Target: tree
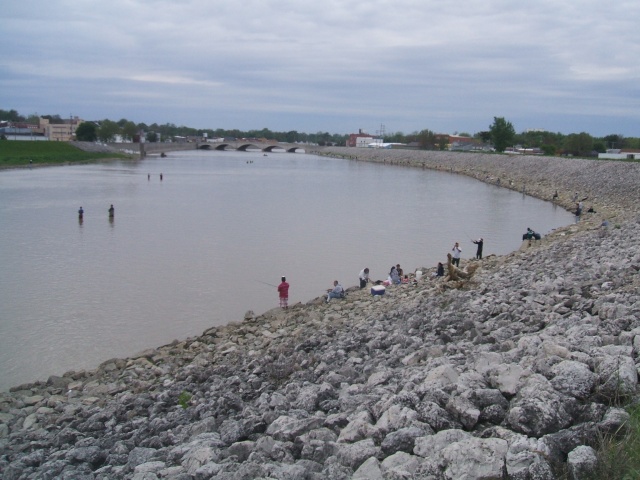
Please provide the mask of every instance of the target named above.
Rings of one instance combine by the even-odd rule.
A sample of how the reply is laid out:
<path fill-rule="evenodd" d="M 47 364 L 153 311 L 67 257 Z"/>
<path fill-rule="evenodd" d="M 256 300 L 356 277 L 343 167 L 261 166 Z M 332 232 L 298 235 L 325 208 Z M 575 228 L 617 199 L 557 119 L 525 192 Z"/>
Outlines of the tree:
<path fill-rule="evenodd" d="M 494 117 L 494 123 L 490 126 L 489 130 L 495 151 L 504 152 L 507 147 L 513 144 L 513 140 L 515 137 L 515 130 L 512 124 L 504 119 L 504 117 Z"/>
<path fill-rule="evenodd" d="M 120 127 L 114 122 L 106 119 L 102 121 L 98 130 L 98 138 L 103 142 L 109 142 L 113 141 L 115 136 L 120 133 Z"/>
<path fill-rule="evenodd" d="M 426 129 L 421 131 L 418 135 L 418 142 L 421 149 L 433 150 L 436 146 L 437 141 L 436 136 L 431 130 Z"/>
<path fill-rule="evenodd" d="M 556 154 L 556 146 L 554 145 L 548 144 L 544 144 L 540 146 L 540 147 L 543 153 L 548 156 L 552 156 Z"/>
<path fill-rule="evenodd" d="M 76 138 L 78 141 L 95 142 L 98 138 L 96 125 L 92 122 L 85 121 L 80 124 L 77 128 L 75 132 Z"/>
<path fill-rule="evenodd" d="M 15 122 L 23 121 L 24 118 L 18 114 L 19 113 L 15 110 L 13 109 L 8 111 L 2 110 L 0 110 L 0 120 L 4 121 L 8 121 Z"/>
<path fill-rule="evenodd" d="M 133 122 L 129 121 L 127 121 L 122 125 L 121 126 L 121 131 L 124 138 L 130 140 L 128 141 L 133 141 L 135 136 L 138 134 L 138 130 L 136 126 Z"/>
<path fill-rule="evenodd" d="M 474 137 L 479 139 L 484 143 L 489 143 L 491 140 L 491 133 L 488 131 L 480 131 L 482 132 L 477 132 L 474 136 Z"/>
<path fill-rule="evenodd" d="M 298 141 L 298 132 L 294 130 L 287 132 L 286 137 L 286 141 L 289 143 L 294 143 Z"/>
<path fill-rule="evenodd" d="M 617 134 L 612 134 L 604 137 L 603 140 L 606 148 L 611 149 L 618 149 L 625 148 L 626 146 L 625 138 L 621 135 Z"/>
<path fill-rule="evenodd" d="M 33 113 L 35 114 L 30 114 L 26 119 L 26 123 L 28 123 L 34 125 L 39 125 L 40 118 L 37 114 Z"/>
<path fill-rule="evenodd" d="M 590 156 L 593 149 L 593 138 L 588 134 L 584 132 L 579 133 L 581 134 L 571 134 L 566 137 L 565 142 L 564 148 L 567 153 L 577 156 Z"/>

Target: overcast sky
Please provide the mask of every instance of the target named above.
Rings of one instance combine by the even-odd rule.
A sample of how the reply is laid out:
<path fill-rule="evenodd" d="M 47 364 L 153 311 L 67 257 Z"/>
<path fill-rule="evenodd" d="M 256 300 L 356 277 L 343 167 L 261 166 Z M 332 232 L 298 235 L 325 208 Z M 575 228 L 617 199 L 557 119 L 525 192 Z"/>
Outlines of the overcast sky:
<path fill-rule="evenodd" d="M 0 51 L 0 109 L 15 109 L 21 114 L 56 114 L 92 120 L 125 118 L 136 123 L 171 123 L 197 128 L 347 133 L 363 130 L 409 133 L 427 128 L 439 133 L 486 131 L 496 117 L 505 117 L 518 132 L 538 128 L 566 134 L 584 132 L 599 136 L 615 133 L 640 137 L 640 2 L 589 0 L 550 1 L 466 0 L 455 2 L 424 0 L 226 0 L 111 0 L 102 2 L 87 0 L 23 0 L 3 3 L 0 20 L 3 45 Z"/>

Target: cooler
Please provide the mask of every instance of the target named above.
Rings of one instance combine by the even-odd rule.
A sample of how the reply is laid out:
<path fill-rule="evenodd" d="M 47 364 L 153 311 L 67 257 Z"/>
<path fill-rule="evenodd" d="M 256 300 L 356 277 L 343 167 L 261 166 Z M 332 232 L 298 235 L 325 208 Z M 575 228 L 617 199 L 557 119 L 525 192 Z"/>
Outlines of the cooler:
<path fill-rule="evenodd" d="M 384 295 L 386 290 L 386 288 L 385 287 L 381 285 L 379 285 L 371 287 L 371 294 L 375 296 Z"/>

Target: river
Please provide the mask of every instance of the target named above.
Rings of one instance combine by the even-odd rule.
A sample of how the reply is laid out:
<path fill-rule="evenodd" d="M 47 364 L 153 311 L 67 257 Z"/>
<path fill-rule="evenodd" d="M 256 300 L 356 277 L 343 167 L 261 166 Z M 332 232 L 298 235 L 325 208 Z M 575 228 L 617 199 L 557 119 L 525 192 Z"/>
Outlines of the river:
<path fill-rule="evenodd" d="M 288 153 L 188 151 L 128 162 L 118 161 L 84 165 L 1 171 L 0 181 L 0 390 L 71 370 L 90 369 L 109 358 L 130 356 L 142 350 L 200 334 L 209 327 L 241 320 L 248 309 L 260 313 L 278 305 L 276 286 L 284 274 L 291 285 L 290 305 L 320 296 L 337 278 L 346 287 L 356 285 L 358 272 L 367 265 L 374 279 L 385 279 L 391 265 L 400 263 L 406 272 L 443 262 L 456 240 L 463 247 L 463 262 L 476 254 L 470 239 L 485 238 L 484 255 L 508 253 L 520 247 L 522 235 L 528 226 L 543 234 L 573 221 L 571 214 L 553 205 L 506 189 L 447 173 Z M 107 211 L 114 204 L 115 217 L 110 221 Z M 78 221 L 77 209 L 84 208 L 83 222 Z"/>

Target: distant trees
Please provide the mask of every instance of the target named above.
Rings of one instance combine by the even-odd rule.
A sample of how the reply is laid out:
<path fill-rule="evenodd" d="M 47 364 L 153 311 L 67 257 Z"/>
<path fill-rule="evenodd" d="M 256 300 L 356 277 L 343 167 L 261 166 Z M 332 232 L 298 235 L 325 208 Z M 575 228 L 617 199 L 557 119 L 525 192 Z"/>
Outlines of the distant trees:
<path fill-rule="evenodd" d="M 125 121 L 123 125 L 120 126 L 122 138 L 129 141 L 133 141 L 135 136 L 138 135 L 139 131 L 137 127 L 133 122 L 129 121 Z"/>
<path fill-rule="evenodd" d="M 110 120 L 106 119 L 100 122 L 100 126 L 97 133 L 100 141 L 105 142 L 110 142 L 114 140 L 116 135 L 120 134 L 120 128 L 118 124 Z"/>
<path fill-rule="evenodd" d="M 97 127 L 94 122 L 89 122 L 85 121 L 80 124 L 77 128 L 75 132 L 76 138 L 79 141 L 91 142 L 95 142 L 98 138 L 97 131 Z"/>
<path fill-rule="evenodd" d="M 564 144 L 564 149 L 566 153 L 577 156 L 590 156 L 593 150 L 593 139 L 589 134 L 582 132 L 579 134 L 571 134 L 566 137 Z"/>
<path fill-rule="evenodd" d="M 625 138 L 621 135 L 615 134 L 605 136 L 602 140 L 605 149 L 618 149 L 627 148 L 627 143 Z"/>
<path fill-rule="evenodd" d="M 428 129 L 426 129 L 421 131 L 418 135 L 418 143 L 420 148 L 432 150 L 436 148 L 437 142 L 437 138 L 435 133 Z"/>
<path fill-rule="evenodd" d="M 349 135 L 324 132 L 306 133 L 293 130 L 278 132 L 265 128 L 245 131 L 238 129 L 199 129 L 167 123 L 163 125 L 138 123 L 122 118 L 116 122 L 109 120 L 83 122 L 76 131 L 77 138 L 93 138 L 90 125 L 94 123 L 96 138 L 106 143 L 114 141 L 119 134 L 127 141 L 133 140 L 141 130 L 146 133 L 146 141 L 151 142 L 171 140 L 177 137 L 201 137 L 207 134 L 208 138 L 220 138 L 231 137 L 239 139 L 263 138 L 268 140 L 287 143 L 306 142 L 315 144 L 345 146 Z M 531 130 L 516 134 L 512 124 L 502 117 L 494 117 L 493 123 L 488 130 L 477 132 L 472 137 L 480 140 L 485 144 L 493 143 L 496 150 L 502 152 L 510 145 L 539 149 L 546 155 L 569 154 L 577 156 L 590 156 L 608 149 L 640 149 L 640 137 L 625 137 L 620 134 L 612 134 L 601 137 L 594 137 L 584 132 L 566 135 L 547 131 Z M 400 132 L 390 132 L 384 135 L 383 142 L 409 144 L 425 149 L 446 149 L 449 142 L 449 133 L 437 133 L 427 128 L 407 134 Z M 0 110 L 0 121 L 21 122 L 37 125 L 40 118 L 47 118 L 51 124 L 64 124 L 70 120 L 59 115 L 41 115 L 33 114 L 25 117 L 15 110 Z M 467 133 L 460 133 L 459 136 L 472 136 Z"/>
<path fill-rule="evenodd" d="M 9 110 L 4 110 L 0 109 L 0 121 L 18 122 L 23 121 L 24 117 L 20 116 L 17 111 L 13 109 Z"/>
<path fill-rule="evenodd" d="M 504 117 L 494 117 L 494 121 L 489 130 L 494 147 L 497 152 L 504 152 L 508 146 L 513 145 L 513 141 L 515 137 L 515 130 L 512 124 L 504 119 Z"/>

